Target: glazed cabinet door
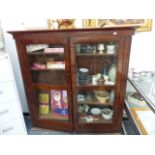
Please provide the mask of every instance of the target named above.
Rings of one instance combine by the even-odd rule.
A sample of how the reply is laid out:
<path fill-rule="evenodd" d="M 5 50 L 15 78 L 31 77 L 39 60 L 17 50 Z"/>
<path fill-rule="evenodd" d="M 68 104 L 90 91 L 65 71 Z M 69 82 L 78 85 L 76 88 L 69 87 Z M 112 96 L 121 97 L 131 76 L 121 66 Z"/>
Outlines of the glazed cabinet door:
<path fill-rule="evenodd" d="M 107 36 L 90 34 L 91 35 L 80 37 L 75 37 L 71 39 L 70 48 L 71 46 L 71 55 L 72 77 L 72 89 L 73 93 L 74 115 L 74 123 L 76 131 L 97 132 L 109 132 L 118 131 L 120 128 L 119 119 L 121 119 L 120 111 L 122 111 L 120 100 L 120 92 L 121 84 L 120 86 L 121 81 L 123 54 L 123 43 L 124 45 L 123 39 L 116 35 Z"/>
<path fill-rule="evenodd" d="M 52 38 L 44 36 L 37 37 L 29 35 L 32 39 L 28 39 L 17 41 L 17 45 L 21 62 L 22 69 L 29 105 L 32 118 L 33 125 L 42 128 L 71 131 L 72 129 L 72 122 L 71 89 L 70 60 L 68 44 L 68 39 L 64 37 L 57 37 Z"/>

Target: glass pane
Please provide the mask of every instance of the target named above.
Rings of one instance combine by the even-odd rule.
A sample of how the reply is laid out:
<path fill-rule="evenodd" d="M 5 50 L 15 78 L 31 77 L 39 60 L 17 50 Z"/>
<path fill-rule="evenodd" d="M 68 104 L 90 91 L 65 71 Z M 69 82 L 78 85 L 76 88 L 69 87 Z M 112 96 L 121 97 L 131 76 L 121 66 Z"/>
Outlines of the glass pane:
<path fill-rule="evenodd" d="M 118 46 L 116 42 L 103 42 L 105 43 L 89 44 L 76 44 L 76 52 L 77 72 L 77 81 L 78 85 L 113 85 L 115 84 L 116 76 L 117 56 L 118 51 L 117 53 Z"/>
<path fill-rule="evenodd" d="M 128 82 L 127 83 L 126 96 L 126 100 L 130 108 L 149 108 L 145 101 L 140 93 L 138 93 L 134 87 Z M 136 86 L 139 86 L 137 84 L 136 82 Z M 147 88 L 147 86 L 144 87 Z"/>
<path fill-rule="evenodd" d="M 31 70 L 32 75 L 32 79 L 33 83 L 38 84 L 43 84 L 60 85 L 64 85 L 66 84 L 65 75 L 65 64 L 64 51 L 64 47 L 62 46 L 55 45 L 39 44 L 35 44 L 33 45 L 27 45 L 26 50 L 27 48 L 27 53 L 29 57 L 30 70 Z"/>
<path fill-rule="evenodd" d="M 93 91 L 79 91 L 78 96 L 77 94 L 78 110 L 78 117 L 79 123 L 111 123 L 113 118 L 113 113 L 114 101 L 115 95 L 113 90 L 109 91 L 105 90 L 95 90 Z"/>
<path fill-rule="evenodd" d="M 153 87 L 154 77 L 150 77 L 150 73 L 146 79 L 146 75 L 145 76 L 146 80 L 141 77 L 138 83 L 138 77 L 134 77 L 134 79 L 130 79 L 130 77 L 128 83 L 127 81 L 126 98 L 126 106 L 129 112 L 129 118 L 131 117 L 133 121 L 136 125 L 137 129 L 138 130 L 140 134 L 149 135 L 154 135 L 155 133 L 155 115 L 153 111 L 148 105 L 154 105 L 154 101 L 155 97 L 153 98 L 153 93 L 152 89 Z"/>
<path fill-rule="evenodd" d="M 69 121 L 69 115 L 68 104 L 67 91 L 65 90 L 36 90 L 35 92 L 34 90 L 35 98 L 36 105 L 38 108 L 38 112 L 40 120 L 41 119 L 48 119 L 64 121 Z"/>

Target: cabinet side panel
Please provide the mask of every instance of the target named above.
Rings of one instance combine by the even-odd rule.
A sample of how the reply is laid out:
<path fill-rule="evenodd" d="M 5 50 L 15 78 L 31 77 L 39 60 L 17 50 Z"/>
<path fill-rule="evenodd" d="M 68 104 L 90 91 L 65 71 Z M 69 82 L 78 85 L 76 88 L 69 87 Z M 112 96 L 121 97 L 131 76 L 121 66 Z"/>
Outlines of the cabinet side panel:
<path fill-rule="evenodd" d="M 120 84 L 121 84 L 120 99 L 120 103 L 121 103 L 119 108 L 120 110 L 119 109 L 119 114 L 121 117 L 121 119 L 118 119 L 118 121 L 117 125 L 120 126 L 121 126 L 122 119 L 123 115 L 124 104 L 125 100 L 126 88 L 127 80 L 128 70 L 129 64 L 130 52 L 132 37 L 125 37 L 124 40 L 124 48 L 123 61 L 122 76 L 122 78 L 120 79 L 122 79 Z"/>
<path fill-rule="evenodd" d="M 34 104 L 30 104 L 33 102 L 32 95 L 32 91 L 30 86 L 31 84 L 30 80 L 31 78 L 29 73 L 29 69 L 27 67 L 27 60 L 26 53 L 24 49 L 24 45 L 19 41 L 21 40 L 16 40 L 16 45 L 18 53 L 19 63 L 20 61 L 20 67 L 21 71 L 24 84 L 24 88 L 26 93 L 27 98 L 27 102 L 29 106 L 30 114 L 32 119 L 33 125 L 36 125 L 36 119 L 37 119 L 36 117 L 37 115 L 35 111 L 36 107 L 35 108 Z"/>

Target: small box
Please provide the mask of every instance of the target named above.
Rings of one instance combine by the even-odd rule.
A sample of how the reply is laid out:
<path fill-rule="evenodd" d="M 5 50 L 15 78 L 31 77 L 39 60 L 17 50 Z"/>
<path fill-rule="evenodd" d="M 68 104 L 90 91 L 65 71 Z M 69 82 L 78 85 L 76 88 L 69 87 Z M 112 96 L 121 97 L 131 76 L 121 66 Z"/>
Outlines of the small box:
<path fill-rule="evenodd" d="M 39 103 L 49 103 L 49 94 L 41 93 L 39 95 Z"/>
<path fill-rule="evenodd" d="M 49 114 L 49 104 L 44 104 L 40 103 L 39 108 L 39 113 L 43 115 Z"/>
<path fill-rule="evenodd" d="M 49 94 L 44 93 L 40 93 L 39 96 L 39 113 L 44 115 L 45 114 L 49 114 Z"/>

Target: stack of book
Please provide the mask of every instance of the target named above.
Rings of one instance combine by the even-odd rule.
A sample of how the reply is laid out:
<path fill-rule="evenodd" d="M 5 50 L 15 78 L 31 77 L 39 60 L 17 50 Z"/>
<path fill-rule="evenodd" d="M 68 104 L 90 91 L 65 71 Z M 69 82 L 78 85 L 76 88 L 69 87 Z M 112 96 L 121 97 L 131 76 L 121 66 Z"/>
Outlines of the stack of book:
<path fill-rule="evenodd" d="M 49 114 L 49 94 L 44 93 L 40 93 L 39 96 L 39 113 L 43 115 L 48 114 Z"/>

